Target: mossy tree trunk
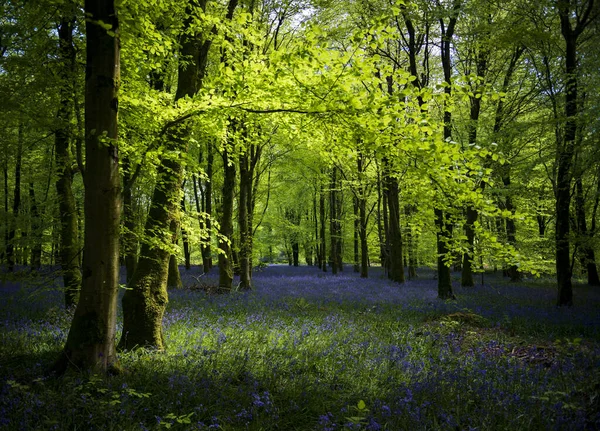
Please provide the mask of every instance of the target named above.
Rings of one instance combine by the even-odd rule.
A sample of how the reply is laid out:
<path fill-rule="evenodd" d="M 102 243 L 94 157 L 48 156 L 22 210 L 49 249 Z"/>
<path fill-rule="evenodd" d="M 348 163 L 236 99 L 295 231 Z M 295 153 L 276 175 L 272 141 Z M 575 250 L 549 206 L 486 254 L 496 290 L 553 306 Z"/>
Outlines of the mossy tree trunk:
<path fill-rule="evenodd" d="M 85 218 L 83 281 L 81 292 L 63 353 L 55 365 L 55 370 L 61 374 L 70 365 L 78 368 L 104 372 L 113 369 L 117 361 L 115 343 L 119 265 L 119 244 L 121 205 L 121 187 L 117 141 L 118 88 L 120 64 L 118 20 L 113 0 L 85 0 L 85 11 L 89 18 L 86 22 L 87 48 L 86 57 L 85 113 L 85 143 L 86 167 L 84 208 Z M 110 26 L 110 34 L 98 21 Z"/>
<path fill-rule="evenodd" d="M 164 151 L 157 170 L 157 180 L 144 230 L 144 237 L 137 266 L 123 298 L 123 332 L 118 348 L 129 349 L 139 347 L 148 347 L 160 350 L 165 349 L 162 321 L 168 298 L 167 289 L 174 230 L 177 225 L 183 179 L 183 156 L 187 151 L 187 140 L 188 128 L 185 123 L 172 127 L 167 133 Z M 181 51 L 181 57 L 190 59 L 186 64 L 180 63 L 178 71 L 178 83 L 175 100 L 196 94 L 200 87 L 204 70 L 200 60 L 210 46 L 210 41 L 202 41 L 202 35 L 186 32 L 184 36 Z M 188 14 L 184 27 L 188 30 L 193 20 L 192 11 L 196 5 L 192 0 L 188 8 Z M 200 5 L 203 11 L 207 5 L 205 1 Z"/>

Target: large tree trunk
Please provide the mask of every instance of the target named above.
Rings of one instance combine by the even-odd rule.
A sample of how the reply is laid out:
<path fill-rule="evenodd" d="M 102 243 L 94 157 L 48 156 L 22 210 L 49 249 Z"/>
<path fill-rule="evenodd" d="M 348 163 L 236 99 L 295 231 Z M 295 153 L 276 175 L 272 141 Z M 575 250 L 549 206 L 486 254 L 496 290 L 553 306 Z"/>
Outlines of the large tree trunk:
<path fill-rule="evenodd" d="M 165 349 L 162 325 L 162 320 L 168 300 L 167 289 L 171 256 L 170 249 L 174 240 L 174 231 L 177 225 L 183 178 L 183 169 L 182 159 L 187 150 L 187 141 L 188 128 L 185 123 L 171 128 L 167 133 L 166 147 L 157 170 L 157 179 L 144 232 L 145 241 L 142 245 L 136 270 L 123 297 L 123 333 L 119 344 L 119 348 L 151 347 L 160 350 Z M 183 38 L 181 56 L 192 60 L 185 64 L 180 62 L 178 73 L 178 83 L 175 100 L 194 95 L 200 89 L 203 69 L 199 62 L 203 52 L 209 48 L 210 44 L 207 40 L 202 43 L 202 34 L 187 33 Z M 192 10 L 195 3 L 191 2 L 188 8 L 188 14 L 184 26 L 187 30 L 193 21 Z M 202 2 L 201 9 L 205 9 L 206 3 Z"/>
<path fill-rule="evenodd" d="M 63 354 L 56 364 L 55 371 L 62 372 L 71 364 L 79 369 L 89 369 L 105 372 L 113 368 L 117 361 L 115 343 L 119 265 L 119 244 L 121 205 L 121 195 L 117 140 L 117 124 L 118 90 L 120 63 L 118 21 L 113 0 L 85 0 L 85 11 L 89 18 L 86 22 L 87 48 L 86 65 L 85 117 L 86 155 L 85 197 L 84 205 L 85 219 L 83 282 L 79 301 L 77 305 Z M 111 35 L 98 21 L 110 26 Z"/>

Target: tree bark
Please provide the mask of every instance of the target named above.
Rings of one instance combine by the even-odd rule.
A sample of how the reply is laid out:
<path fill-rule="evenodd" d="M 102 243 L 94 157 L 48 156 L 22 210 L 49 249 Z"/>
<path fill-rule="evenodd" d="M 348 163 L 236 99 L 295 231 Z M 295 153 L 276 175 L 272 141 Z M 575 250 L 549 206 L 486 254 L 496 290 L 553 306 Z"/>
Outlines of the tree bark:
<path fill-rule="evenodd" d="M 588 231 L 587 226 L 585 210 L 585 203 L 583 189 L 583 184 L 581 178 L 577 178 L 575 186 L 575 200 L 576 222 L 580 255 L 580 259 L 587 275 L 587 284 L 591 286 L 600 286 L 600 280 L 596 265 L 595 251 L 591 245 L 592 238 Z"/>
<path fill-rule="evenodd" d="M 86 55 L 85 130 L 86 175 L 85 180 L 85 222 L 83 280 L 81 292 L 63 353 L 54 368 L 58 373 L 63 372 L 71 364 L 79 369 L 89 369 L 104 372 L 114 369 L 117 360 L 115 347 L 119 262 L 119 244 L 121 205 L 121 192 L 117 140 L 118 87 L 120 64 L 119 41 L 119 25 L 113 0 L 85 0 L 87 47 Z M 110 33 L 103 27 L 98 22 L 110 25 Z"/>
<path fill-rule="evenodd" d="M 184 251 L 184 255 L 185 269 L 189 271 L 191 267 L 191 263 L 190 248 L 188 234 L 185 228 L 181 227 L 181 234 L 183 245 Z M 181 206 L 182 214 L 186 214 L 185 197 L 185 191 L 184 189 L 181 201 Z"/>
<path fill-rule="evenodd" d="M 402 238 L 400 226 L 399 195 L 399 186 L 397 178 L 388 174 L 387 178 L 385 191 L 387 196 L 387 204 L 389 212 L 388 221 L 389 266 L 388 278 L 393 281 L 400 283 L 404 283 L 405 279 L 404 272 Z"/>
<path fill-rule="evenodd" d="M 339 269 L 338 264 L 339 260 L 337 254 L 338 248 L 337 243 L 338 239 L 337 234 L 337 225 L 336 225 L 338 216 L 336 192 L 337 182 L 337 169 L 334 165 L 332 169 L 330 179 L 330 191 L 329 195 L 330 203 L 330 266 L 333 275 L 337 274 Z"/>
<path fill-rule="evenodd" d="M 129 283 L 136 269 L 137 263 L 138 240 L 135 231 L 135 217 L 133 205 L 132 186 L 132 176 L 130 172 L 127 172 L 131 167 L 126 157 L 123 161 L 123 167 L 126 172 L 123 177 L 123 209 L 124 231 L 122 237 L 122 252 L 124 256 L 126 271 L 126 282 Z"/>
<path fill-rule="evenodd" d="M 31 230 L 33 238 L 33 244 L 31 252 L 31 271 L 37 271 L 41 268 L 42 241 L 41 218 L 35 195 L 34 182 L 29 182 L 29 192 L 31 215 L 32 219 L 31 224 Z"/>
<path fill-rule="evenodd" d="M 60 76 L 62 85 L 59 91 L 59 107 L 57 115 L 58 127 L 55 131 L 55 157 L 57 168 L 57 179 L 56 186 L 60 216 L 60 237 L 59 250 L 65 296 L 65 307 L 71 307 L 77 304 L 82 281 L 78 255 L 80 254 L 77 210 L 75 197 L 72 188 L 73 172 L 72 167 L 74 162 L 71 155 L 70 141 L 71 103 L 72 92 L 70 86 L 75 70 L 75 51 L 73 43 L 73 33 L 74 18 L 70 16 L 62 18 L 59 27 L 59 49 L 62 65 L 60 69 Z"/>
<path fill-rule="evenodd" d="M 320 229 L 320 244 L 319 265 L 323 272 L 327 272 L 327 265 L 326 242 L 326 220 L 325 197 L 325 190 L 324 185 L 321 185 L 319 196 L 319 207 Z"/>
<path fill-rule="evenodd" d="M 159 350 L 165 349 L 162 321 L 168 298 L 167 289 L 171 256 L 170 249 L 174 241 L 174 231 L 177 227 L 184 169 L 182 159 L 187 150 L 187 141 L 188 129 L 187 124 L 181 124 L 170 129 L 167 134 L 166 147 L 157 170 L 157 179 L 144 231 L 144 238 L 137 267 L 122 301 L 123 307 L 123 332 L 118 348 L 129 349 L 139 347 L 149 347 Z M 204 49 L 208 50 L 209 42 L 202 40 L 202 35 L 185 31 L 181 49 L 181 57 L 191 60 L 186 63 L 180 62 L 178 70 L 178 82 L 175 100 L 193 96 L 201 87 L 203 70 L 199 64 Z M 197 3 L 191 1 L 187 8 L 188 14 L 183 27 L 189 29 L 193 20 L 192 14 Z M 201 2 L 200 6 L 204 10 L 207 3 Z M 173 268 L 171 275 L 179 272 Z"/>
<path fill-rule="evenodd" d="M 239 188 L 238 223 L 240 235 L 240 289 L 249 291 L 252 287 L 251 279 L 252 247 L 252 227 L 249 222 L 251 208 L 252 174 L 250 156 L 250 148 L 240 154 L 239 159 L 239 175 L 240 179 Z"/>
<path fill-rule="evenodd" d="M 444 259 L 449 251 L 448 246 L 452 233 L 452 227 L 448 219 L 448 216 L 443 209 L 437 208 L 435 211 L 435 222 L 437 229 L 437 249 L 438 255 L 437 259 L 438 277 L 438 296 L 442 299 L 455 299 L 452 288 L 450 270 L 450 261 L 447 265 Z M 451 86 L 452 82 L 451 73 L 451 45 L 459 10 L 462 4 L 461 0 L 453 0 L 452 15 L 446 28 L 441 17 L 440 22 L 442 30 L 441 41 L 441 56 L 444 80 L 447 85 L 443 89 L 449 100 L 452 93 Z M 443 123 L 444 124 L 443 131 L 444 140 L 449 141 L 452 136 L 451 128 L 452 114 L 448 109 L 444 108 Z"/>
<path fill-rule="evenodd" d="M 577 22 L 574 29 L 571 23 L 571 18 L 573 14 L 571 1 L 564 1 L 558 2 L 558 10 L 561 27 L 561 33 L 565 41 L 565 70 L 566 74 L 565 85 L 565 113 L 564 135 L 562 140 L 557 140 L 556 162 L 557 166 L 556 189 L 556 227 L 555 234 L 557 281 L 558 285 L 557 306 L 573 306 L 573 299 L 572 280 L 570 254 L 570 212 L 572 169 L 573 159 L 575 153 L 578 109 L 578 84 L 577 47 L 578 37 L 591 22 L 591 12 L 594 6 L 594 0 L 588 0 L 582 9 L 583 14 L 577 17 Z"/>
<path fill-rule="evenodd" d="M 218 258 L 219 272 L 219 289 L 223 291 L 231 291 L 233 279 L 233 252 L 232 248 L 233 228 L 233 217 L 234 195 L 236 168 L 227 148 L 223 148 L 222 156 L 224 167 L 224 180 L 222 190 L 222 207 L 219 234 L 219 246 L 220 250 Z M 233 124 L 230 131 L 235 130 Z"/>
<path fill-rule="evenodd" d="M 18 141 L 15 165 L 15 180 L 12 211 L 12 217 L 9 226 L 6 251 L 7 255 L 8 271 L 13 273 L 15 265 L 15 241 L 21 201 L 21 172 L 22 158 L 23 136 L 23 128 L 22 124 L 19 124 L 18 131 Z"/>
<path fill-rule="evenodd" d="M 366 188 L 364 183 L 366 170 L 364 153 L 360 148 L 357 152 L 357 174 L 358 184 L 356 188 L 355 200 L 355 236 L 359 236 L 355 240 L 355 263 L 357 272 L 360 272 L 360 278 L 368 278 L 368 254 L 367 231 L 367 212 L 366 207 L 367 203 Z"/>

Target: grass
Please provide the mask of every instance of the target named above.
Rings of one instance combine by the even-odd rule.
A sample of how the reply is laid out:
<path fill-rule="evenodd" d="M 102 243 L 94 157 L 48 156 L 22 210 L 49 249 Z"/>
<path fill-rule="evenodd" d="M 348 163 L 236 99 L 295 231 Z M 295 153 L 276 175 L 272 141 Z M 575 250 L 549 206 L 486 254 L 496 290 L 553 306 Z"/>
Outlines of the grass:
<path fill-rule="evenodd" d="M 139 351 L 121 353 L 120 360 L 126 373 L 108 378 L 72 372 L 60 379 L 43 377 L 43 372 L 58 355 L 66 339 L 71 315 L 61 308 L 62 298 L 58 290 L 22 288 L 9 282 L 0 289 L 0 429 L 19 430 L 409 430 L 600 429 L 600 291 L 576 287 L 576 307 L 567 310 L 553 307 L 555 291 L 551 286 L 524 287 L 486 276 L 486 285 L 468 289 L 455 288 L 459 300 L 447 303 L 436 299 L 436 283 L 425 271 L 420 279 L 400 285 L 390 283 L 374 270 L 371 279 L 362 280 L 348 268 L 341 276 L 324 275 L 313 268 L 273 266 L 255 274 L 255 291 L 216 296 L 193 290 L 172 291 L 164 323 L 168 348 L 166 352 Z M 188 284 L 195 281 L 191 274 L 182 273 Z"/>

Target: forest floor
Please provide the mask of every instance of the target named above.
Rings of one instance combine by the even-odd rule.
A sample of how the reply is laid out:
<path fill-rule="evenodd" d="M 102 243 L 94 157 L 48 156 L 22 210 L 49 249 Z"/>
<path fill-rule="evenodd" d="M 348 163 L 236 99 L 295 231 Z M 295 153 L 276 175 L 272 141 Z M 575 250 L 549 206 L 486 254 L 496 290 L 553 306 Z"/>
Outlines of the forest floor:
<path fill-rule="evenodd" d="M 62 378 L 46 377 L 44 371 L 54 362 L 65 342 L 72 313 L 63 309 L 60 289 L 47 279 L 32 279 L 18 283 L 5 280 L 0 286 L 0 430 L 6 430 L 373 430 L 600 430 L 600 289 L 575 285 L 574 308 L 554 308 L 556 290 L 549 281 L 529 280 L 513 285 L 498 275 L 485 275 L 483 285 L 461 289 L 455 273 L 456 302 L 438 300 L 433 271 L 421 269 L 419 278 L 400 285 L 387 281 L 379 269 L 373 267 L 369 279 L 360 279 L 350 266 L 336 276 L 313 268 L 273 265 L 255 272 L 253 292 L 213 294 L 217 274 L 201 276 L 199 269 L 181 270 L 186 289 L 172 291 L 164 322 L 167 350 L 163 352 L 141 350 L 119 353 L 124 374 L 108 377 L 70 372 Z"/>

